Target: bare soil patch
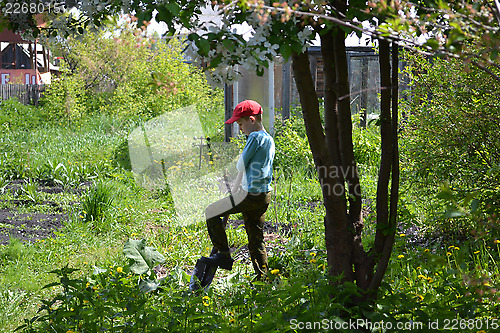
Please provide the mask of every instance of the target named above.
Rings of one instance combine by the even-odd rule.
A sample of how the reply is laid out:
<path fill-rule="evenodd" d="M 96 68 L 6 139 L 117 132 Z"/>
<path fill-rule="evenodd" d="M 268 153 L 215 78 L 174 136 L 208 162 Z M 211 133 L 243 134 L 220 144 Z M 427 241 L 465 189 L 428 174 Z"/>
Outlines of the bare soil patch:
<path fill-rule="evenodd" d="M 1 207 L 0 210 L 0 245 L 4 245 L 8 244 L 10 238 L 15 238 L 23 242 L 33 242 L 47 238 L 54 237 L 54 232 L 62 227 L 64 222 L 68 219 L 68 214 L 57 202 L 49 201 L 34 202 L 30 200 L 12 199 L 8 200 L 0 200 Z M 51 194 L 56 194 L 64 192 L 74 193 L 80 195 L 85 191 L 88 184 L 82 184 L 84 187 L 74 188 L 64 188 L 61 186 L 53 183 L 41 182 L 36 191 Z M 18 195 L 22 194 L 21 188 L 25 182 L 24 180 L 14 180 L 3 190 Z"/>

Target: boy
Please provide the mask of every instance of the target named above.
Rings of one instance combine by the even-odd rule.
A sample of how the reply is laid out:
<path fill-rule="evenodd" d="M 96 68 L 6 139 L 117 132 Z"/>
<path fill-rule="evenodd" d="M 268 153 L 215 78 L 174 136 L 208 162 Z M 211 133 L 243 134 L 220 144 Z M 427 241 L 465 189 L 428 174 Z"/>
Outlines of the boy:
<path fill-rule="evenodd" d="M 236 106 L 230 119 L 224 123 L 229 124 L 237 122 L 241 131 L 247 136 L 246 144 L 236 166 L 238 170 L 238 176 L 229 196 L 218 201 L 208 206 L 205 211 L 208 232 L 214 247 L 211 255 L 208 259 L 215 265 L 224 269 L 231 270 L 234 261 L 230 256 L 228 242 L 222 217 L 227 215 L 241 212 L 243 216 L 245 227 L 248 237 L 248 246 L 252 263 L 256 273 L 259 278 L 266 274 L 268 265 L 263 233 L 264 215 L 270 202 L 271 195 L 272 167 L 275 151 L 274 139 L 266 132 L 262 122 L 262 108 L 256 101 L 246 100 Z"/>

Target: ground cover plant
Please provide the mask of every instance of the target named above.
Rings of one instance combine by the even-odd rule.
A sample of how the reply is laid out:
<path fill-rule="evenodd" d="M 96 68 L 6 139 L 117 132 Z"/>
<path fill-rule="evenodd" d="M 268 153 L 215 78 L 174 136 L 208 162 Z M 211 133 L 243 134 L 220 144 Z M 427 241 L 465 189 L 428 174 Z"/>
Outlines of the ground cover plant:
<path fill-rule="evenodd" d="M 419 234 L 403 234 L 407 225 L 402 225 L 385 282 L 375 306 L 363 305 L 351 306 L 352 297 L 357 293 L 356 286 L 347 284 L 342 287 L 332 283 L 327 273 L 320 187 L 310 168 L 289 166 L 298 158 L 305 158 L 300 150 L 286 149 L 287 140 L 275 140 L 283 155 L 277 158 L 273 200 L 267 214 L 266 237 L 270 258 L 269 280 L 264 283 L 252 283 L 252 273 L 245 250 L 246 236 L 236 215 L 231 218 L 228 234 L 236 264 L 231 274 L 220 274 L 209 290 L 194 294 L 188 291 L 189 272 L 200 254 L 208 254 L 210 246 L 203 221 L 184 226 L 174 223 L 175 206 L 167 190 L 146 190 L 137 186 L 130 172 L 120 167 L 115 150 L 121 146 L 122 131 L 108 132 L 110 126 L 103 126 L 103 119 L 113 123 L 112 117 L 104 117 L 82 130 L 78 130 L 74 137 L 85 137 L 90 128 L 95 128 L 94 137 L 85 141 L 99 158 L 108 156 L 107 165 L 89 173 L 80 187 L 80 173 L 70 173 L 79 180 L 59 182 L 61 176 L 53 177 L 52 184 L 61 190 L 56 194 L 39 191 L 42 198 L 39 202 L 54 201 L 65 215 L 60 228 L 48 237 L 30 242 L 11 241 L 2 247 L 2 319 L 2 329 L 8 333 L 20 325 L 22 331 L 95 332 L 102 328 L 111 331 L 245 331 L 264 332 L 276 330 L 300 331 L 308 322 L 321 330 L 355 331 L 344 326 L 355 321 L 360 332 L 363 324 L 375 331 L 383 325 L 403 325 L 416 331 L 427 332 L 429 325 L 445 325 L 457 332 L 493 331 L 497 324 L 494 313 L 498 313 L 499 241 L 493 238 L 482 238 L 466 243 L 451 239 L 433 245 Z M 366 129 L 356 128 L 356 153 L 361 163 L 363 187 L 375 187 L 370 176 L 378 143 L 375 125 Z M 17 192 L 11 167 L 3 170 L 8 183 L 3 193 L 4 206 L 8 206 Z M 282 130 L 295 137 L 305 137 L 298 126 L 302 120 L 298 117 L 284 123 Z M 134 252 L 151 251 L 155 260 L 137 263 L 139 256 L 131 257 L 130 251 L 124 250 L 131 241 L 138 250 Z M 27 213 L 39 211 L 41 206 L 30 200 L 23 190 L 16 196 L 26 198 L 18 208 Z M 65 132 L 42 128 L 50 143 Z M 368 189 L 365 201 L 365 218 L 370 219 L 372 208 Z M 55 174 L 64 167 L 53 163 L 47 174 Z M 35 182 L 29 168 L 22 171 L 41 189 L 43 185 Z M 67 172 L 74 163 L 68 157 L 65 167 Z M 367 240 L 374 234 L 367 228 Z"/>

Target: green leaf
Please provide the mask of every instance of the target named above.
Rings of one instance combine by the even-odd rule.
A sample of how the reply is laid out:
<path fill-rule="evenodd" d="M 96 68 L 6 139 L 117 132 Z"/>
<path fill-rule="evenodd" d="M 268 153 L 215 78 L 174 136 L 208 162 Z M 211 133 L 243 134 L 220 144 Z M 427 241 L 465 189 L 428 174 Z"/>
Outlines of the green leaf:
<path fill-rule="evenodd" d="M 478 210 L 479 205 L 479 201 L 478 199 L 474 199 L 473 201 L 472 199 L 471 206 L 471 212 L 474 213 Z"/>
<path fill-rule="evenodd" d="M 222 54 L 218 54 L 217 56 L 210 61 L 210 67 L 214 68 L 218 66 L 222 61 Z"/>
<path fill-rule="evenodd" d="M 222 39 L 222 43 L 227 50 L 231 52 L 233 52 L 235 48 L 234 44 L 231 40 L 227 39 L 224 39 L 223 41 Z"/>
<path fill-rule="evenodd" d="M 139 288 L 141 291 L 141 292 L 145 293 L 157 290 L 160 285 L 160 283 L 158 280 L 142 279 L 139 282 Z"/>
<path fill-rule="evenodd" d="M 171 2 L 173 3 L 169 3 L 165 4 L 166 9 L 170 11 L 170 12 L 173 16 L 177 16 L 180 12 L 181 9 L 178 3 L 176 2 Z"/>
<path fill-rule="evenodd" d="M 157 7 L 158 12 L 155 17 L 155 20 L 159 22 L 163 22 L 168 23 L 172 21 L 173 17 L 172 12 L 167 9 L 165 5 L 161 5 Z"/>
<path fill-rule="evenodd" d="M 465 215 L 464 213 L 454 208 L 449 208 L 446 212 L 444 217 L 447 218 L 454 218 L 461 217 Z"/>
<path fill-rule="evenodd" d="M 125 243 L 123 252 L 126 257 L 131 260 L 130 270 L 137 274 L 143 274 L 147 272 L 155 266 L 160 263 L 166 262 L 164 256 L 158 252 L 155 248 L 146 246 L 146 239 L 138 240 L 129 240 Z"/>
<path fill-rule="evenodd" d="M 288 60 L 292 53 L 292 49 L 290 45 L 288 44 L 281 44 L 280 47 L 280 52 L 282 56 L 283 56 L 285 60 Z"/>
<path fill-rule="evenodd" d="M 438 198 L 451 201 L 452 200 L 454 199 L 454 196 L 451 190 L 447 184 L 445 184 L 441 187 L 441 191 L 437 194 L 437 198 Z"/>
<path fill-rule="evenodd" d="M 439 42 L 435 39 L 431 39 L 433 38 L 429 39 L 423 45 L 432 49 L 433 50 L 437 50 L 439 47 Z"/>
<path fill-rule="evenodd" d="M 196 41 L 196 46 L 199 48 L 200 52 L 201 55 L 205 55 L 206 56 L 210 50 L 210 45 L 209 41 L 203 38 L 200 38 L 200 39 Z"/>

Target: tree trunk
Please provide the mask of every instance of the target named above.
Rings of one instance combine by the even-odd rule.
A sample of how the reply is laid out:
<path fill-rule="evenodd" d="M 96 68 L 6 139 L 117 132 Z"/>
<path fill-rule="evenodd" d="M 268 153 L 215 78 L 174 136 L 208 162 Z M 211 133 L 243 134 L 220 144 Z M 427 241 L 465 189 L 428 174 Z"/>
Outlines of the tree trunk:
<path fill-rule="evenodd" d="M 381 81 L 381 111 L 380 115 L 381 137 L 381 158 L 377 191 L 377 230 L 375 238 L 375 242 L 371 254 L 377 264 L 375 273 L 369 287 L 373 297 L 377 289 L 379 288 L 388 265 L 394 242 L 396 229 L 397 206 L 399 183 L 399 161 L 397 141 L 397 125 L 398 71 L 398 55 L 397 46 L 393 44 L 392 68 L 391 72 L 391 62 L 390 45 L 388 41 L 380 40 L 380 47 L 379 58 Z M 391 182 L 390 191 L 391 194 L 389 199 L 389 182 Z M 391 101 L 392 103 L 392 116 L 391 113 Z"/>
<path fill-rule="evenodd" d="M 329 152 L 324 131 L 322 126 L 319 110 L 319 105 L 310 69 L 307 51 L 299 54 L 292 54 L 292 66 L 303 112 L 306 131 L 311 149 L 318 172 L 318 176 L 322 191 L 325 210 L 325 237 L 327 253 L 327 259 L 331 275 L 338 276 L 342 275 L 344 281 L 354 281 L 354 276 L 351 257 L 352 247 L 352 233 L 349 231 L 344 187 L 340 180 L 337 166 L 333 163 L 334 159 Z"/>
<path fill-rule="evenodd" d="M 363 228 L 361 191 L 359 177 L 353 149 L 349 83 L 344 31 L 338 28 L 333 28 L 320 34 L 325 78 L 325 124 L 323 128 L 319 109 L 319 105 L 310 69 L 308 53 L 292 54 L 292 66 L 302 108 L 307 135 L 318 173 L 318 178 L 322 189 L 323 201 L 326 211 L 324 220 L 327 257 L 330 275 L 343 277 L 342 281 L 354 281 L 361 290 L 366 292 L 362 299 L 373 299 L 385 273 L 392 250 L 396 228 L 396 217 L 398 194 L 399 170 L 397 144 L 397 47 L 393 46 L 393 69 L 391 83 L 390 44 L 385 41 L 380 41 L 381 101 L 381 122 L 382 152 L 377 191 L 377 228 L 374 245 L 368 254 L 362 244 L 361 233 Z"/>

